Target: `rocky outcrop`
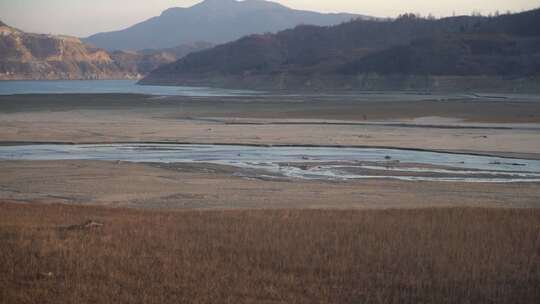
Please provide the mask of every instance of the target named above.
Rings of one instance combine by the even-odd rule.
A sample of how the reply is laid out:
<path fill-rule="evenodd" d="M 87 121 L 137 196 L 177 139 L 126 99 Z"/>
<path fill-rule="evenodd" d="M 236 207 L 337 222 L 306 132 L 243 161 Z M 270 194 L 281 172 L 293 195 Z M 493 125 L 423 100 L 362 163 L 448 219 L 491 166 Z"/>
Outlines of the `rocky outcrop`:
<path fill-rule="evenodd" d="M 136 52 L 127 52 L 119 51 L 111 53 L 84 43 L 75 37 L 34 34 L 24 32 L 0 22 L 0 80 L 79 80 L 102 79 L 137 79 L 162 65 L 176 61 L 189 53 L 208 48 L 212 44 L 200 43 L 162 50 L 147 50 Z"/>
<path fill-rule="evenodd" d="M 25 80 L 29 79 L 44 80 L 71 79 L 114 79 L 137 78 L 139 74 L 124 70 L 118 66 L 106 51 L 89 46 L 81 42 L 78 38 L 65 36 L 58 36 L 27 33 L 0 23 L 0 80 Z"/>

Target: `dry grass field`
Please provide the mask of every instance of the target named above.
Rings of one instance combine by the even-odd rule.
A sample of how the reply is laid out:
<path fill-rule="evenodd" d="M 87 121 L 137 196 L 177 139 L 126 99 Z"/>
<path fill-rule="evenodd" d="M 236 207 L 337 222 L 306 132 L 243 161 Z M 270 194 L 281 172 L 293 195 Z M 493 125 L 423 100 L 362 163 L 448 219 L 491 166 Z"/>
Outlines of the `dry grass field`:
<path fill-rule="evenodd" d="M 476 303 L 538 303 L 540 296 L 540 210 L 472 209 L 444 209 L 353 211 L 308 210 L 172 212 L 117 209 L 60 205 L 28 205 L 0 203 L 0 303 Z M 90 220 L 104 225 L 95 227 L 76 226 Z"/>

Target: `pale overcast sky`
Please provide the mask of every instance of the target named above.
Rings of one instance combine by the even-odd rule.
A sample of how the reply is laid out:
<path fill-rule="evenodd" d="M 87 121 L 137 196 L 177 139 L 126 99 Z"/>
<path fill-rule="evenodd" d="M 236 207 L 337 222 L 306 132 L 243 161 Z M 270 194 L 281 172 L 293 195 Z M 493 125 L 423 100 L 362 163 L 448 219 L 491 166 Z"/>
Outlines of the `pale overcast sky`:
<path fill-rule="evenodd" d="M 84 37 L 97 32 L 121 29 L 159 14 L 166 8 L 180 6 L 192 6 L 201 0 L 0 0 L 0 18 L 3 22 L 30 32 L 62 34 Z M 383 17 L 393 17 L 404 12 L 414 12 L 426 15 L 431 13 L 437 16 L 448 16 L 454 14 L 468 14 L 475 10 L 486 14 L 497 10 L 502 11 L 518 11 L 540 7 L 540 0 L 275 0 L 291 8 L 328 12 L 348 12 Z"/>

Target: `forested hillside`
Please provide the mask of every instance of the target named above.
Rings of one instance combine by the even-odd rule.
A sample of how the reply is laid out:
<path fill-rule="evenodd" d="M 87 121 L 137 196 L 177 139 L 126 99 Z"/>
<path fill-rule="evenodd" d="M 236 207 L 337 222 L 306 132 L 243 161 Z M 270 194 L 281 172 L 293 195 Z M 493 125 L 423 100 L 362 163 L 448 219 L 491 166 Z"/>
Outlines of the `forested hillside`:
<path fill-rule="evenodd" d="M 292 88 L 305 87 L 361 87 L 391 78 L 406 81 L 396 86 L 430 86 L 434 79 L 439 76 L 532 78 L 540 75 L 540 9 L 527 12 L 490 17 L 474 16 L 463 16 L 440 19 L 424 18 L 410 14 L 406 14 L 394 20 L 381 21 L 369 20 L 356 20 L 333 27 L 301 26 L 275 34 L 253 35 L 201 52 L 192 54 L 170 65 L 166 65 L 152 73 L 142 83 L 197 84 L 242 87 Z"/>

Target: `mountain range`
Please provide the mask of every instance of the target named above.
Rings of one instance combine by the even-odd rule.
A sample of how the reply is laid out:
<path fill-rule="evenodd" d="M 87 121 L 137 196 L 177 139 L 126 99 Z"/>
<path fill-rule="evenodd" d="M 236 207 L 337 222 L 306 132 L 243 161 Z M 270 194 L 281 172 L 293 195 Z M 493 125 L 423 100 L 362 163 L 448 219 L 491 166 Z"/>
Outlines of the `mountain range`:
<path fill-rule="evenodd" d="M 246 0 L 242 1 L 230 0 L 207 0 L 187 8 L 171 8 L 165 11 L 161 15 L 142 22 L 123 30 L 96 34 L 81 40 L 97 47 L 109 50 L 138 50 L 152 48 L 168 48 L 184 44 L 192 44 L 200 42 L 208 42 L 214 44 L 218 44 L 235 40 L 249 34 L 275 32 L 303 24 L 319 25 L 324 26 L 337 24 L 357 18 L 369 18 L 364 16 L 344 13 L 340 14 L 324 14 L 315 12 L 291 9 L 277 3 L 261 0 Z"/>
<path fill-rule="evenodd" d="M 156 17 L 122 31 L 99 34 L 82 40 L 74 37 L 26 33 L 0 22 L 0 80 L 32 79 L 125 79 L 145 77 L 140 84 L 186 85 L 260 89 L 285 89 L 436 90 L 474 89 L 499 90 L 540 91 L 540 9 L 513 14 L 507 14 L 488 17 L 476 16 L 461 16 L 438 19 L 405 14 L 395 19 L 378 19 L 348 14 L 323 14 L 290 9 L 279 4 L 261 0 L 207 0 L 188 8 L 173 8 Z"/>
<path fill-rule="evenodd" d="M 210 47 L 210 44 L 183 45 L 175 48 L 159 50 L 145 50 L 138 52 L 129 52 L 119 51 L 110 53 L 86 44 L 79 39 L 74 37 L 27 33 L 0 22 L 0 80 L 47 80 L 70 79 L 132 79 L 139 78 L 161 65 L 173 62 L 191 52 L 200 50 Z"/>
<path fill-rule="evenodd" d="M 471 16 L 462 16 L 439 19 L 419 17 L 413 14 L 405 14 L 394 20 L 355 20 L 331 27 L 301 26 L 274 34 L 253 35 L 197 53 L 193 53 L 174 63 L 163 66 L 149 74 L 141 83 L 195 85 L 226 87 L 277 89 L 351 88 L 364 89 L 461 89 L 474 88 L 498 89 L 505 86 L 511 89 L 540 89 L 540 9 L 491 17 Z"/>

